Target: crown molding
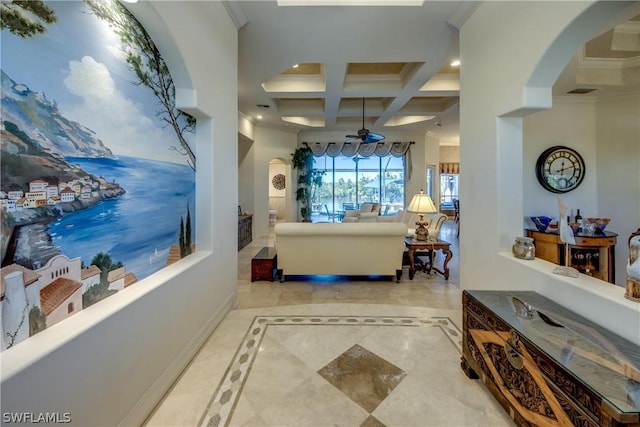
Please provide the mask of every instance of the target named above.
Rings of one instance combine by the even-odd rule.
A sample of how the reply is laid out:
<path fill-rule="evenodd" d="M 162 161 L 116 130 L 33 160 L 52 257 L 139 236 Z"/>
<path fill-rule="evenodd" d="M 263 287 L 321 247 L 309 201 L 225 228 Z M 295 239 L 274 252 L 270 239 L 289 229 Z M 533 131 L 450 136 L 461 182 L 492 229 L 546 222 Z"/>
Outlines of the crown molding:
<path fill-rule="evenodd" d="M 454 12 L 446 21 L 447 23 L 454 31 L 459 32 L 460 29 L 472 15 L 482 2 L 483 1 L 463 1 L 459 5 Z"/>
<path fill-rule="evenodd" d="M 249 22 L 248 17 L 243 7 L 241 1 L 227 0 L 221 0 L 224 6 L 237 29 L 241 28 Z"/>

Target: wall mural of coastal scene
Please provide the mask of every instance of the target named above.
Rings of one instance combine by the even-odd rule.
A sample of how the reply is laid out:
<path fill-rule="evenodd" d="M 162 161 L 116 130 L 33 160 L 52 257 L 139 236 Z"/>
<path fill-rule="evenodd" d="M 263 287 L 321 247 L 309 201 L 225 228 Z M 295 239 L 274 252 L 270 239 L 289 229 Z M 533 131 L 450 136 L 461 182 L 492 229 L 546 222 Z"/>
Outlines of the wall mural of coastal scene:
<path fill-rule="evenodd" d="M 3 351 L 115 293 L 119 292 L 195 251 L 195 155 L 192 145 L 195 138 L 195 119 L 174 108 L 175 89 L 167 65 L 142 25 L 116 0 L 55 1 L 1 1 L 1 53 L 1 158 L 0 195 L 2 275 L 0 298 Z"/>

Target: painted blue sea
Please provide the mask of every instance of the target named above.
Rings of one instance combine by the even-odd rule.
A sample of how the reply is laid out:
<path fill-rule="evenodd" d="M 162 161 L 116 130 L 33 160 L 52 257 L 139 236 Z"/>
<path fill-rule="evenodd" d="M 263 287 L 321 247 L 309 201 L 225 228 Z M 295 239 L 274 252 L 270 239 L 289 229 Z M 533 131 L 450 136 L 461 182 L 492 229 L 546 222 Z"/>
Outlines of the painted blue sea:
<path fill-rule="evenodd" d="M 164 267 L 170 247 L 179 243 L 180 219 L 186 220 L 187 205 L 190 211 L 193 244 L 195 240 L 195 173 L 189 166 L 132 157 L 121 156 L 117 159 L 66 158 L 70 163 L 80 165 L 82 169 L 98 177 L 102 176 L 109 182 L 116 181 L 127 193 L 116 198 L 106 200 L 84 210 L 66 214 L 58 220 L 50 224 L 49 229 L 55 245 L 59 248 L 60 252 L 70 258 L 81 257 L 85 266 L 89 266 L 94 256 L 99 252 L 108 253 L 114 263 L 122 262 L 127 273 L 131 272 L 140 280 Z"/>

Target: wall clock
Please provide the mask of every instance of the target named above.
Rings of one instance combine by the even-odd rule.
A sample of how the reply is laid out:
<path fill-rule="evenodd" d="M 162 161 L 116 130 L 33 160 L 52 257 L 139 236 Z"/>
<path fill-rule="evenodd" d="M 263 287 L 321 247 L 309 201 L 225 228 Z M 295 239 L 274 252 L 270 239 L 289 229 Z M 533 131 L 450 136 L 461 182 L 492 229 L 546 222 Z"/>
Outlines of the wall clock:
<path fill-rule="evenodd" d="M 536 164 L 536 176 L 540 184 L 547 190 L 556 193 L 565 193 L 573 190 L 578 187 L 584 178 L 585 170 L 585 164 L 583 159 L 577 151 L 568 147 L 562 146 L 555 146 L 545 150 L 539 157 Z"/>
<path fill-rule="evenodd" d="M 285 184 L 286 180 L 285 179 L 285 175 L 281 174 L 277 174 L 273 176 L 272 180 L 272 184 L 275 189 L 280 190 L 284 190 L 285 188 Z"/>

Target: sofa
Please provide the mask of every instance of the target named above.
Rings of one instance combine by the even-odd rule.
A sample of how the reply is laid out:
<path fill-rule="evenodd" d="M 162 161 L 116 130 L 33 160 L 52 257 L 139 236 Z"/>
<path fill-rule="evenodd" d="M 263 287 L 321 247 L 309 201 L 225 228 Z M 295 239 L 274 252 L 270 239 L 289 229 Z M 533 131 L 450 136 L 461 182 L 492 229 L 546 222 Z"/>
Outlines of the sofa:
<path fill-rule="evenodd" d="M 380 203 L 372 203 L 362 203 L 359 209 L 354 209 L 352 210 L 348 209 L 344 211 L 344 217 L 342 218 L 342 222 L 376 222 L 380 214 L 381 207 Z"/>
<path fill-rule="evenodd" d="M 357 276 L 395 276 L 397 282 L 401 279 L 403 254 L 405 247 L 404 238 L 407 233 L 407 226 L 401 223 L 279 223 L 274 226 L 278 276 L 281 282 L 289 275 L 334 275 Z"/>

